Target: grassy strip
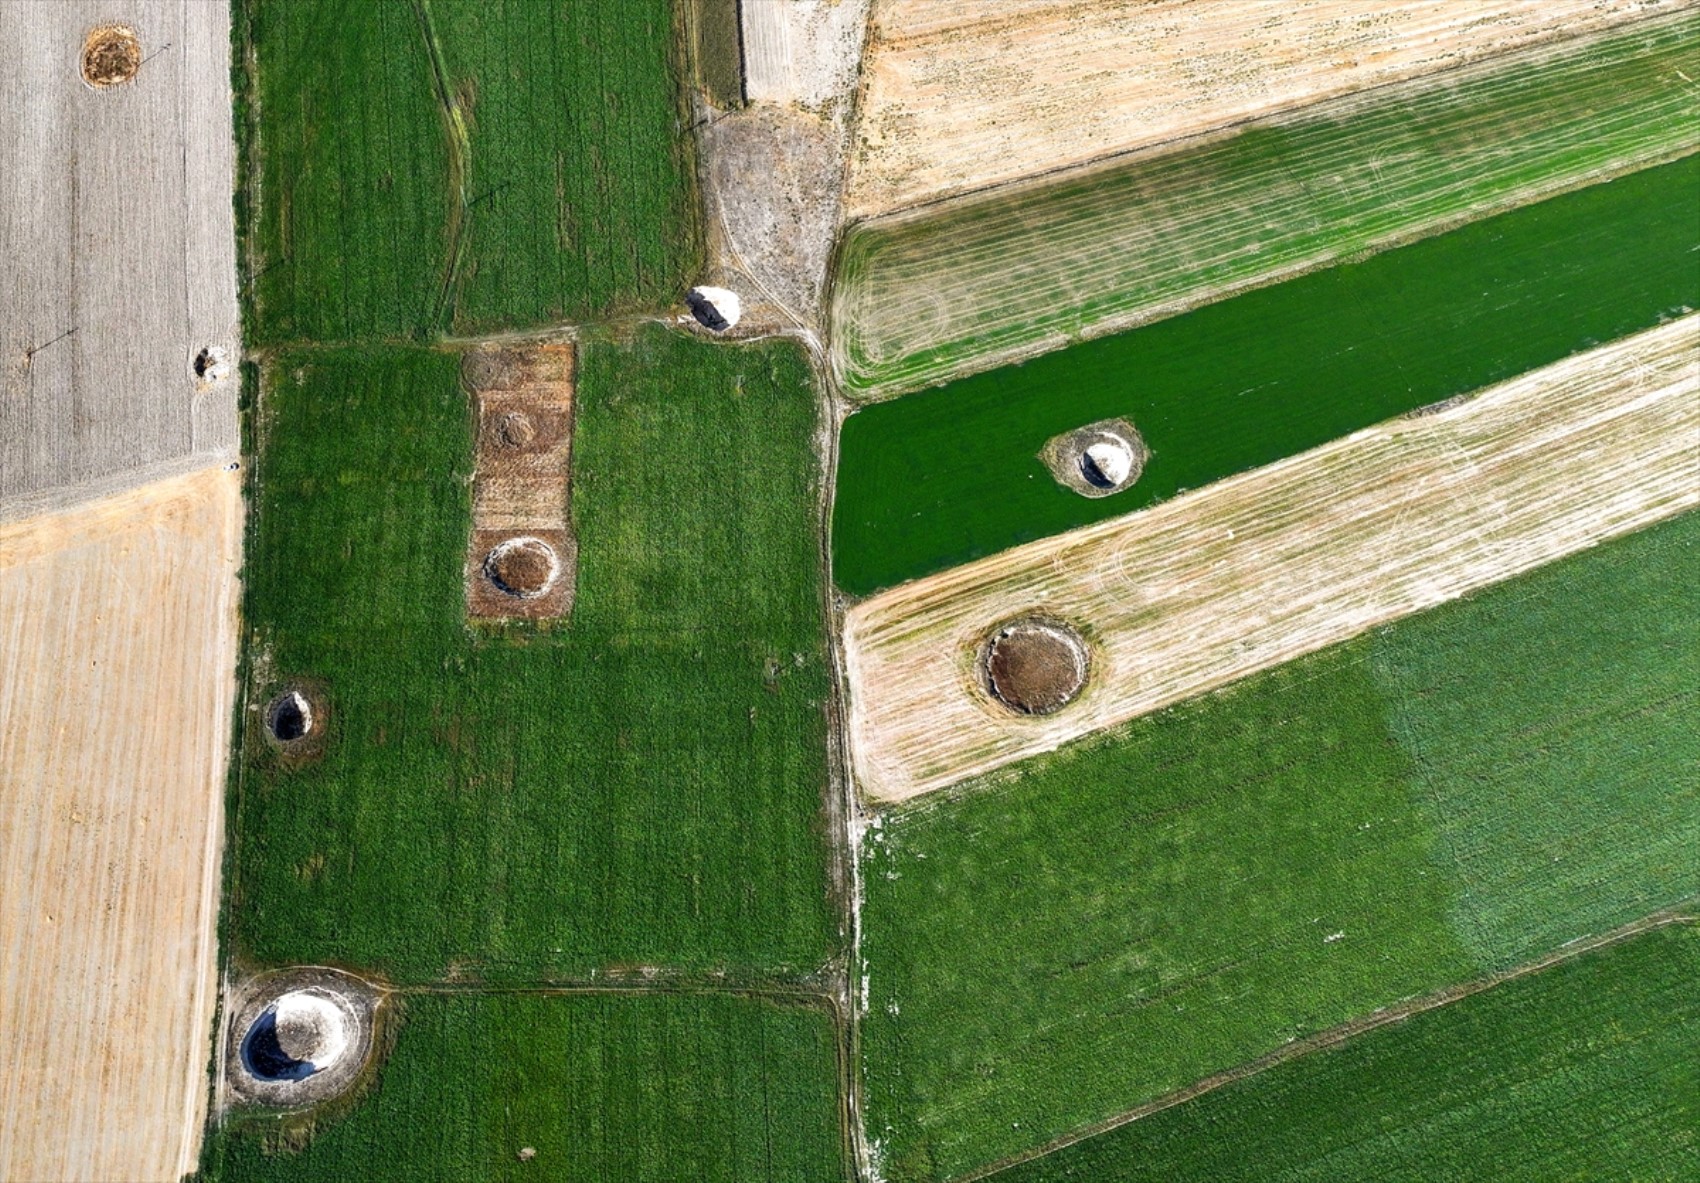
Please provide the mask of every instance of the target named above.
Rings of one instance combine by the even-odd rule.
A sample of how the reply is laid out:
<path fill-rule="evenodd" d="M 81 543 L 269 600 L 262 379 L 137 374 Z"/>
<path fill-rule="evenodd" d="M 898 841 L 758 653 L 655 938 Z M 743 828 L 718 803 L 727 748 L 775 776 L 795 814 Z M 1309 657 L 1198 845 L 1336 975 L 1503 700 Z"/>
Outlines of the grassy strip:
<path fill-rule="evenodd" d="M 1678 1178 L 1700 1150 L 1700 1074 L 1693 1052 L 1700 1040 L 1700 931 L 1685 927 L 1660 929 L 1360 1037 L 1337 1050 L 1314 1054 L 996 1175 L 1000 1183 L 1120 1183 L 1206 1181 L 1210 1183 L 1286 1183 L 1338 1179 L 1445 1181 Z"/>
<path fill-rule="evenodd" d="M 733 108 L 744 105 L 744 71 L 741 41 L 739 0 L 692 0 L 693 6 L 697 78 L 716 107 Z"/>
<path fill-rule="evenodd" d="M 469 630 L 461 581 L 467 534 L 471 418 L 453 354 L 378 348 L 277 354 L 265 375 L 254 522 L 245 581 L 256 703 L 290 677 L 319 681 L 329 698 L 330 736 L 321 761 L 285 768 L 262 740 L 259 714 L 250 714 L 235 805 L 229 921 L 238 953 L 265 963 L 341 962 L 403 981 L 431 981 L 450 973 L 504 981 L 582 975 L 613 964 L 781 972 L 818 968 L 836 942 L 818 819 L 826 778 L 826 673 L 817 550 L 815 416 L 807 359 L 789 342 L 723 348 L 651 328 L 630 344 L 593 343 L 581 350 L 572 503 L 580 545 L 577 606 L 569 623 L 553 629 Z"/>
<path fill-rule="evenodd" d="M 246 30 L 256 67 L 259 160 L 252 345 L 426 337 L 444 330 L 470 333 L 592 317 L 619 309 L 669 302 L 701 258 L 691 154 L 677 79 L 674 15 L 670 0 L 620 0 L 560 7 L 501 0 L 479 5 L 425 6 L 390 0 L 254 0 Z M 451 158 L 444 106 L 469 136 L 463 156 Z M 434 34 L 448 75 L 435 80 L 425 28 Z"/>
<path fill-rule="evenodd" d="M 1178 492 L 1300 452 L 1391 416 L 1508 378 L 1657 323 L 1682 309 L 1700 306 L 1700 274 L 1693 262 L 1700 239 L 1691 210 L 1700 188 L 1700 155 L 1525 208 L 1353 264 L 1318 272 L 1137 330 L 863 410 L 846 421 L 842 433 L 834 524 L 834 576 L 841 588 L 858 595 L 1165 499 Z M 1131 418 L 1154 453 L 1137 485 L 1116 496 L 1088 500 L 1057 484 L 1038 457 L 1048 438 L 1086 423 L 1117 416 Z"/>
<path fill-rule="evenodd" d="M 1699 609 L 1700 514 L 1689 514 L 1484 592 L 999 774 L 936 806 L 890 814 L 865 845 L 865 938 L 870 1008 L 863 1025 L 865 1109 L 893 1180 L 944 1179 L 984 1166 L 1411 995 L 1438 989 L 1700 893 L 1692 851 L 1700 840 L 1700 794 L 1690 773 L 1700 753 L 1700 686 L 1684 635 Z M 1425 739 L 1435 733 L 1458 737 L 1450 755 Z"/>
<path fill-rule="evenodd" d="M 276 1118 L 240 1118 L 216 1131 L 203 1150 L 202 1180 L 484 1180 L 779 1181 L 843 1179 L 835 1030 L 825 1011 L 720 996 L 429 995 L 408 997 L 396 1045 L 371 1094 L 347 1118 L 318 1132 L 304 1150 L 279 1152 L 282 1130 Z"/>
<path fill-rule="evenodd" d="M 1599 177 L 1693 150 L 1697 143 L 1690 78 L 1700 77 L 1700 14 L 1687 13 L 1585 41 L 1544 48 L 1261 121 L 1205 142 L 1050 181 L 1001 190 L 854 228 L 841 254 L 832 315 L 833 359 L 841 380 L 853 397 L 884 398 L 1128 326 L 1269 278 L 1417 236 Z"/>

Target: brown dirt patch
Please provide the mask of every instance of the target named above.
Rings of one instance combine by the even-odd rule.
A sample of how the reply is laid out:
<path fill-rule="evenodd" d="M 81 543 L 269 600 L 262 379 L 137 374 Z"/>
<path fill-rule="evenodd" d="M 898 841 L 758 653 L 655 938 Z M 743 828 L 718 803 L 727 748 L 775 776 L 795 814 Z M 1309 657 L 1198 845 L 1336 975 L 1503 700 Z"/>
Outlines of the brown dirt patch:
<path fill-rule="evenodd" d="M 545 619 L 570 613 L 576 575 L 576 545 L 570 530 L 570 463 L 574 353 L 571 344 L 479 348 L 463 356 L 462 377 L 476 404 L 478 431 L 473 484 L 473 527 L 466 559 L 467 604 L 471 617 Z"/>
<path fill-rule="evenodd" d="M 985 644 L 983 663 L 988 691 L 1011 710 L 1028 715 L 1048 715 L 1064 707 L 1078 695 L 1085 682 L 1088 664 L 1085 644 L 1068 625 L 1029 619 L 1001 627 Z"/>
<path fill-rule="evenodd" d="M 80 59 L 82 77 L 90 85 L 101 89 L 128 82 L 136 76 L 142 61 L 141 45 L 134 29 L 123 25 L 107 25 L 94 28 L 86 36 Z"/>

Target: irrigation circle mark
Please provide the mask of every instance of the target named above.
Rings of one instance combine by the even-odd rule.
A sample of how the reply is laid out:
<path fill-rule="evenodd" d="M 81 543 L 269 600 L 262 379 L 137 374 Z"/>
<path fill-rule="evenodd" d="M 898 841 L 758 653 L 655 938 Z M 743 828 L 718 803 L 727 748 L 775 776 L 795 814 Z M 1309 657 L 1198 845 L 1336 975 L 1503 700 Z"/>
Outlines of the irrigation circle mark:
<path fill-rule="evenodd" d="M 483 563 L 484 574 L 498 590 L 511 597 L 521 599 L 533 599 L 545 594 L 560 576 L 560 563 L 555 551 L 547 542 L 532 536 L 522 536 L 504 540 L 488 552 Z"/>
<path fill-rule="evenodd" d="M 1072 627 L 1051 620 L 1025 619 L 1009 623 L 996 630 L 983 646 L 980 663 L 988 694 L 1011 710 L 1024 715 L 1050 715 L 1077 698 L 1088 676 L 1089 658 L 1086 643 Z"/>
<path fill-rule="evenodd" d="M 102 89 L 131 81 L 136 75 L 142 62 L 141 44 L 134 29 L 125 25 L 114 24 L 94 27 L 86 35 L 80 57 L 81 76 L 89 86 Z"/>

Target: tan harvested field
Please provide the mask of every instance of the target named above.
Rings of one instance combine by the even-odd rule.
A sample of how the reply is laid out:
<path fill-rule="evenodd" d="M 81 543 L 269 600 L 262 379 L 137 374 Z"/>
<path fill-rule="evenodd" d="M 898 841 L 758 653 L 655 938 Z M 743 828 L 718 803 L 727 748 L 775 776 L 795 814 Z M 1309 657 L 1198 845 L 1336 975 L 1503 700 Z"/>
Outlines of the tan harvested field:
<path fill-rule="evenodd" d="M 1700 504 L 1700 314 L 1691 316 L 1508 381 L 1457 405 L 1385 424 L 1140 512 L 1048 539 L 893 589 L 850 609 L 844 626 L 852 760 L 863 795 L 876 802 L 901 802 L 1202 693 Z M 1089 683 L 1076 701 L 1050 717 L 1019 717 L 987 696 L 976 661 L 983 638 L 1012 619 L 1036 614 L 1073 624 L 1092 647 Z"/>
<path fill-rule="evenodd" d="M 241 523 L 240 476 L 220 465 L 53 514 L 0 525 L 0 932 L 0 1180 L 175 1180 L 194 1166 L 207 1090 L 215 991 L 215 924 L 226 756 L 234 695 Z"/>
<path fill-rule="evenodd" d="M 1672 11 L 1689 0 L 1390 0 L 1372 5 L 1356 0 L 1009 0 L 994 5 L 942 4 L 932 0 L 877 0 L 864 57 L 858 124 L 845 205 L 846 218 L 864 218 L 1182 137 L 1282 109 L 1448 68 L 1557 36 L 1573 36 L 1655 11 Z"/>

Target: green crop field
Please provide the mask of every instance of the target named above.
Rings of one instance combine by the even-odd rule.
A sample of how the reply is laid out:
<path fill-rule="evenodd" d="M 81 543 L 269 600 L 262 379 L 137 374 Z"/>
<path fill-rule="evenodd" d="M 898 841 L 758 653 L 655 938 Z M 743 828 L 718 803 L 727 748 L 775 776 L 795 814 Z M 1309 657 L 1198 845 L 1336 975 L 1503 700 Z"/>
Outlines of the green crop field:
<path fill-rule="evenodd" d="M 572 504 L 580 548 L 575 612 L 562 627 L 469 630 L 461 574 L 468 534 L 472 419 L 452 353 L 377 347 L 276 353 L 267 365 L 245 583 L 248 644 L 258 702 L 289 677 L 321 681 L 329 698 L 329 737 L 322 761 L 299 768 L 280 767 L 251 712 L 233 813 L 227 921 L 239 955 L 266 964 L 334 962 L 376 971 L 402 982 L 458 977 L 534 981 L 626 964 L 760 972 L 813 971 L 831 955 L 839 929 L 825 874 L 829 846 L 819 822 L 827 780 L 825 704 L 828 692 L 820 579 L 816 402 L 804 353 L 790 342 L 721 347 L 649 327 L 627 345 L 595 340 L 580 350 Z"/>
<path fill-rule="evenodd" d="M 256 77 L 243 83 L 258 125 L 249 127 L 250 343 L 337 342 L 478 332 L 578 319 L 673 302 L 701 259 L 691 151 L 679 86 L 673 9 L 668 0 L 601 0 L 560 4 L 523 0 L 448 5 L 436 0 L 242 0 L 236 22 L 238 61 L 249 61 Z"/>
<path fill-rule="evenodd" d="M 1517 210 L 1356 263 L 1312 274 L 1139 329 L 862 410 L 845 421 L 841 437 L 833 531 L 833 576 L 841 589 L 858 596 L 1043 536 L 1137 509 L 1234 473 L 1263 465 L 1403 412 L 1505 379 L 1700 306 L 1700 225 L 1692 214 L 1700 195 L 1699 155 Z M 1116 496 L 1087 500 L 1054 482 L 1038 455 L 1050 436 L 1116 415 L 1132 419 L 1154 453 L 1137 485 Z"/>
<path fill-rule="evenodd" d="M 1313 1054 L 995 1176 L 999 1183 L 1327 1183 L 1336 1179 L 1422 1182 L 1686 1179 L 1700 1153 L 1700 931 L 1686 927 L 1660 929 L 1360 1037 L 1336 1051 Z"/>
<path fill-rule="evenodd" d="M 1187 147 L 862 224 L 848 234 L 839 258 L 832 313 L 833 362 L 851 397 L 887 397 L 1149 319 L 1244 286 L 1429 233 L 1567 188 L 1693 151 L 1700 144 L 1691 79 L 1700 77 L 1700 14 L 1690 12 L 1593 38 L 1538 49 L 1269 118 Z"/>
<path fill-rule="evenodd" d="M 862 1028 L 865 1110 L 893 1180 L 945 1179 L 982 1167 L 1414 994 L 1477 977 L 1700 895 L 1700 669 L 1693 660 L 1691 629 L 1700 605 L 1700 514 L 1689 514 L 1446 606 L 969 785 L 946 801 L 888 814 L 864 844 L 864 952 L 870 1007 Z"/>
<path fill-rule="evenodd" d="M 206 1183 L 306 1180 L 524 1180 L 740 1183 L 836 1183 L 844 1178 L 835 1027 L 825 1010 L 715 996 L 424 995 L 407 996 L 395 1045 L 372 1091 L 346 1116 L 318 1130 L 304 1151 L 280 1152 L 271 1144 L 276 1118 L 242 1117 L 218 1130 L 205 1147 L 200 1178 Z"/>

